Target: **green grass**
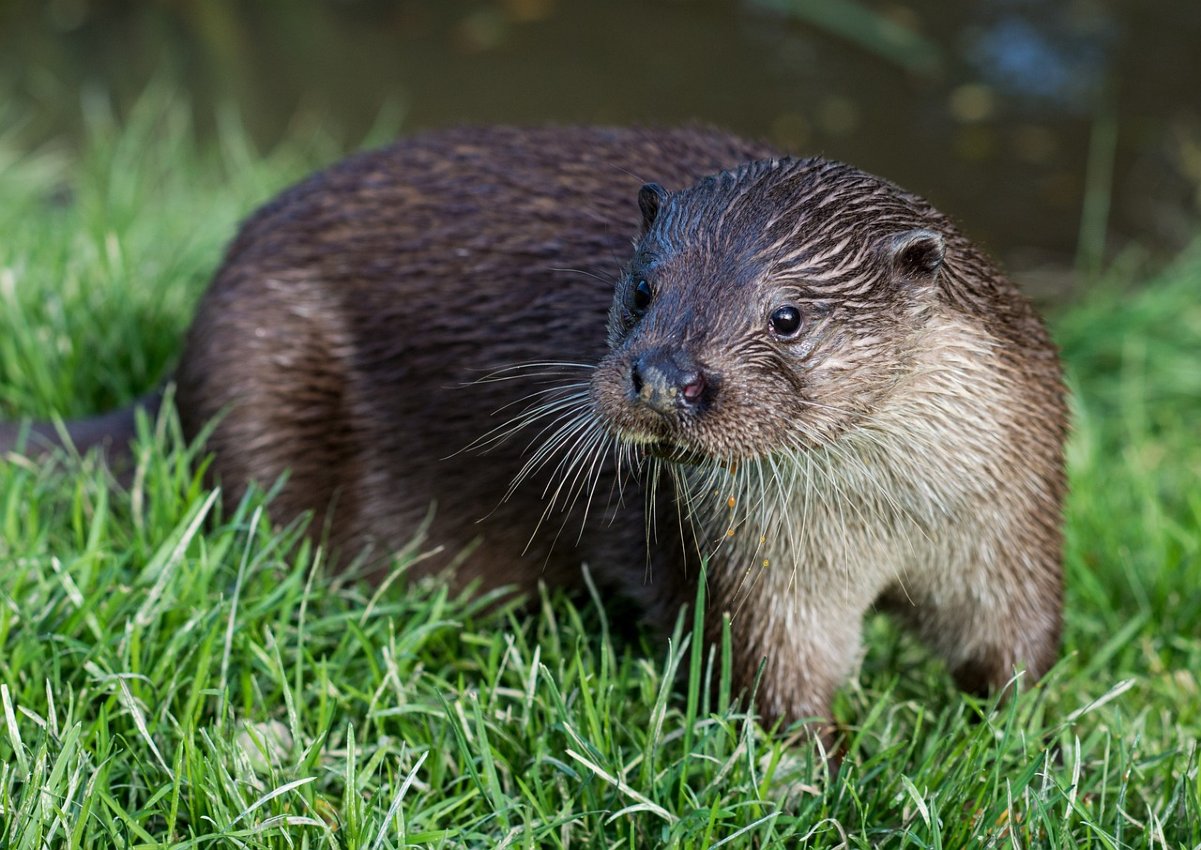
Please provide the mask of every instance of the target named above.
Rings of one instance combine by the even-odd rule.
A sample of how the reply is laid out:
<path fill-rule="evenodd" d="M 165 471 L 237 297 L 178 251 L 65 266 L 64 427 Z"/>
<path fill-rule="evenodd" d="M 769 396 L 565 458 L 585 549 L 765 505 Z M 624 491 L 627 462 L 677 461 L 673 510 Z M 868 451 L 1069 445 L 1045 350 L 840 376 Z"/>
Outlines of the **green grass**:
<path fill-rule="evenodd" d="M 841 694 L 835 710 L 852 738 L 837 777 L 806 747 L 758 728 L 722 688 L 711 700 L 708 681 L 724 681 L 722 653 L 699 652 L 684 616 L 670 645 L 611 639 L 602 607 L 549 596 L 522 610 L 454 596 L 435 583 L 369 586 L 332 574 L 295 530 L 269 527 L 258 496 L 224 515 L 169 419 L 145 428 L 133 488 L 118 492 L 92 460 L 37 465 L 11 458 L 0 465 L 0 847 L 840 847 L 1197 847 L 1201 842 L 1197 738 L 1201 719 L 1201 249 L 1149 282 L 1111 280 L 1054 320 L 1077 394 L 1067 552 L 1068 590 L 1064 660 L 1042 683 L 999 712 L 956 693 L 944 671 L 882 621 L 872 623 L 863 671 Z M 262 157 L 230 126 L 212 147 L 197 146 L 182 111 L 151 97 L 119 128 L 95 108 L 84 149 L 25 152 L 0 133 L 0 418 L 96 411 L 136 396 L 167 371 L 194 302 L 240 215 L 336 152 L 320 134 Z"/>

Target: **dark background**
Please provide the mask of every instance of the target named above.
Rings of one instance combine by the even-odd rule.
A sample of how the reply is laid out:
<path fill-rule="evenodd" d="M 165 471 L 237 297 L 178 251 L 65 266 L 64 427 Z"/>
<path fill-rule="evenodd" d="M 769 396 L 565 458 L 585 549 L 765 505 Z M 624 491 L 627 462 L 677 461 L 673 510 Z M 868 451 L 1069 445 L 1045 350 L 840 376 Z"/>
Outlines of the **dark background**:
<path fill-rule="evenodd" d="M 332 0 L 300 2 L 61 0 L 0 2 L 0 146 L 78 139 L 82 98 L 100 95 L 125 110 L 149 85 L 164 85 L 191 104 L 201 133 L 211 132 L 221 109 L 231 107 L 263 149 L 318 122 L 354 147 L 378 120 L 395 120 L 405 133 L 428 127 L 477 122 L 711 123 L 775 142 L 793 152 L 845 159 L 929 197 L 1010 267 L 1035 293 L 1061 295 L 1088 284 L 1094 271 L 1117 255 L 1163 260 L 1195 238 L 1201 211 L 1201 3 L 1191 0 L 1144 3 L 1103 0 L 991 0 L 880 2 L 865 0 L 485 0 Z"/>

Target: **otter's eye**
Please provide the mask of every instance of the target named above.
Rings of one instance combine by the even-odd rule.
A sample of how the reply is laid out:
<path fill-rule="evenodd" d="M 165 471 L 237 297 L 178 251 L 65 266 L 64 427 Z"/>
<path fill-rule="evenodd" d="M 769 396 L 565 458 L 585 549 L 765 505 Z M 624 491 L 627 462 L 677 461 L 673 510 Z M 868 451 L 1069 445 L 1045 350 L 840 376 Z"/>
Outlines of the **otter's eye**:
<path fill-rule="evenodd" d="M 776 308 L 770 316 L 770 322 L 773 330 L 780 338 L 791 338 L 799 332 L 802 324 L 802 318 L 799 309 L 791 305 L 783 305 Z"/>
<path fill-rule="evenodd" d="M 632 291 L 630 301 L 633 312 L 640 315 L 647 310 L 652 300 L 653 292 L 651 285 L 644 279 L 639 279 Z"/>

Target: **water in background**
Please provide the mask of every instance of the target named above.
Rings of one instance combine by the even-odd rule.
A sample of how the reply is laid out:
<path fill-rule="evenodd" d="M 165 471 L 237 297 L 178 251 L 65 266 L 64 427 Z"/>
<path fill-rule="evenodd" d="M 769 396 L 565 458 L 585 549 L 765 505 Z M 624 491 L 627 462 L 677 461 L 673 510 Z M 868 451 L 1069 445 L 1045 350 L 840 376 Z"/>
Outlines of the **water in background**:
<path fill-rule="evenodd" d="M 1114 0 L 899 0 L 490 0 L 357 0 L 259 3 L 213 0 L 132 3 L 119 0 L 0 1 L 0 121 L 21 122 L 12 132 L 31 142 L 78 132 L 81 91 L 98 90 L 127 105 L 155 79 L 189 94 L 200 127 L 212 127 L 215 105 L 233 103 L 258 142 L 269 146 L 309 115 L 341 129 L 350 146 L 389 108 L 401 111 L 403 132 L 457 123 L 498 122 L 710 123 L 773 141 L 793 152 L 844 159 L 925 195 L 956 219 L 1035 291 L 1061 292 L 1077 267 L 1098 264 L 1103 245 L 1111 255 L 1131 241 L 1164 256 L 1194 238 L 1201 215 L 1201 3 L 1185 0 L 1139 3 Z"/>

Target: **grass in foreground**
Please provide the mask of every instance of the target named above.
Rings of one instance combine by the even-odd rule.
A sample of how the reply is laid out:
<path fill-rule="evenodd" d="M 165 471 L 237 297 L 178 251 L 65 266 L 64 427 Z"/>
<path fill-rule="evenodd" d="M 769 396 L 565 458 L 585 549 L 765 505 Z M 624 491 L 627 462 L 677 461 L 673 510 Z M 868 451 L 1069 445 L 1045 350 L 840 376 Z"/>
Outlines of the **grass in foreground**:
<path fill-rule="evenodd" d="M 882 621 L 872 624 L 864 669 L 836 705 L 853 738 L 837 778 L 806 749 L 760 729 L 724 697 L 708 702 L 706 681 L 722 679 L 722 658 L 700 652 L 685 618 L 668 648 L 648 639 L 635 646 L 610 638 L 602 606 L 557 598 L 534 600 L 532 613 L 453 597 L 437 584 L 406 586 L 403 575 L 378 591 L 330 573 L 294 530 L 270 528 L 255 497 L 225 516 L 167 419 L 146 429 L 134 488 L 123 494 L 88 460 L 54 468 L 10 460 L 0 465 L 0 839 L 1 847 L 767 847 L 1198 847 L 1201 843 L 1198 749 L 1201 654 L 1201 368 L 1201 252 L 1194 252 L 1146 287 L 1099 291 L 1055 322 L 1077 393 L 1067 554 L 1069 585 L 1064 660 L 1042 684 L 999 713 L 957 694 L 944 672 Z M 199 151 L 180 112 L 148 101 L 120 132 L 97 117 L 86 151 L 20 154 L 0 143 L 0 414 L 77 415 L 123 402 L 152 384 L 168 366 L 192 307 L 238 217 L 333 151 L 313 143 L 259 158 L 230 130 L 214 150 Z"/>

